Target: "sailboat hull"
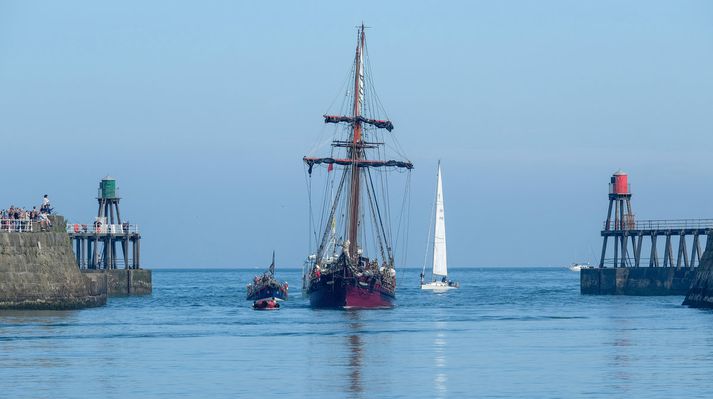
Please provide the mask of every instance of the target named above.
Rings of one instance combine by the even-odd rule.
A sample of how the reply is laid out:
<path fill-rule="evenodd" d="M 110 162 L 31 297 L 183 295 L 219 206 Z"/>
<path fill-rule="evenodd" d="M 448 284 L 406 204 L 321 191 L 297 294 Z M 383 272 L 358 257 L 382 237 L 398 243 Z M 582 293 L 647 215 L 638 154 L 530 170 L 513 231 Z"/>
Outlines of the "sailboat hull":
<path fill-rule="evenodd" d="M 310 301 L 310 306 L 314 308 L 341 308 L 345 309 L 358 308 L 364 309 L 373 308 L 389 308 L 394 307 L 395 295 L 384 288 L 377 284 L 373 286 L 364 285 L 351 279 L 335 278 L 335 280 L 322 278 L 318 281 L 313 282 L 308 290 Z"/>
<path fill-rule="evenodd" d="M 452 289 L 456 289 L 459 287 L 452 285 L 447 284 L 449 283 L 445 283 L 437 281 L 438 282 L 434 282 L 423 284 L 421 285 L 421 289 L 424 290 L 429 290 L 435 292 L 445 292 Z"/>

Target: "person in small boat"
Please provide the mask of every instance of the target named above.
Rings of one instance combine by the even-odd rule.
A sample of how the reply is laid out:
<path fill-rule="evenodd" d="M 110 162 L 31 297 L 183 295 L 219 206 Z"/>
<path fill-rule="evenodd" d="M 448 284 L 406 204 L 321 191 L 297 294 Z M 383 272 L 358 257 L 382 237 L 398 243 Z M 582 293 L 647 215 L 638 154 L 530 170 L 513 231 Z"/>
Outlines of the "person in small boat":
<path fill-rule="evenodd" d="M 446 283 L 447 283 L 447 277 L 445 276 L 444 275 L 441 281 L 441 282 Z"/>

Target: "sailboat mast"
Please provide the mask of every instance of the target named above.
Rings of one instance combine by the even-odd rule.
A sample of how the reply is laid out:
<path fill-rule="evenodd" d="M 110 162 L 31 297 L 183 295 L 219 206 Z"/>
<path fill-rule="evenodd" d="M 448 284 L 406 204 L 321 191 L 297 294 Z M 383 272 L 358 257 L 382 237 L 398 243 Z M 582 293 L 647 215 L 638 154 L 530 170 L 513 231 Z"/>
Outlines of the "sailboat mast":
<path fill-rule="evenodd" d="M 365 40 L 364 25 L 362 24 L 359 29 L 359 37 L 356 50 L 353 113 L 352 142 L 350 158 L 352 160 L 351 171 L 350 201 L 349 218 L 349 252 L 352 259 L 358 259 L 357 248 L 360 202 L 360 180 L 359 161 L 362 157 L 361 140 L 362 142 L 362 124 L 359 118 L 361 115 L 361 107 L 364 91 L 363 53 Z"/>
<path fill-rule="evenodd" d="M 269 273 L 274 276 L 275 270 L 275 251 L 273 250 L 272 258 L 272 262 L 270 266 L 269 267 Z"/>

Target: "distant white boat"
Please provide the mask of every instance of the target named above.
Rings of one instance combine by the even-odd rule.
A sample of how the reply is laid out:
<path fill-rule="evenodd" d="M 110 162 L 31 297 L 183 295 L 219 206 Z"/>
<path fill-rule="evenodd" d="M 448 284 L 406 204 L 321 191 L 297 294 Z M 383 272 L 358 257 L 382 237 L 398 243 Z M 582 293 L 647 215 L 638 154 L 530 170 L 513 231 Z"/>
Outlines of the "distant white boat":
<path fill-rule="evenodd" d="M 592 266 L 587 262 L 583 263 L 572 263 L 570 267 L 569 265 L 569 270 L 574 272 L 578 272 L 584 269 L 592 268 Z"/>
<path fill-rule="evenodd" d="M 425 283 L 424 279 L 425 275 L 426 262 L 424 260 L 424 266 L 421 275 L 421 290 L 430 290 L 434 292 L 444 292 L 453 289 L 459 288 L 459 283 L 448 280 L 447 273 L 446 239 L 445 230 L 444 207 L 440 163 L 439 161 L 437 179 L 437 190 L 435 204 L 435 220 L 433 250 L 432 275 L 432 282 Z"/>

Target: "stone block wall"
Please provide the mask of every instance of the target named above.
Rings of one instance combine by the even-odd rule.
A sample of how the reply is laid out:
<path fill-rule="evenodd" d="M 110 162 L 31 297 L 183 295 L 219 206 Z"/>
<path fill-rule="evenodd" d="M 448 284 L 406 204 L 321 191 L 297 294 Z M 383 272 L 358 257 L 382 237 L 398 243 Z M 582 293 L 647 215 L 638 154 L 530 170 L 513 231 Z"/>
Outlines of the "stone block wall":
<path fill-rule="evenodd" d="M 93 281 L 103 281 L 107 288 L 107 293 L 109 297 L 115 296 L 138 295 L 146 295 L 152 293 L 152 275 L 151 270 L 141 269 L 116 269 L 114 270 L 82 270 L 83 274 Z"/>
<path fill-rule="evenodd" d="M 661 267 L 641 267 L 637 268 L 589 268 L 580 270 L 580 290 L 581 294 L 604 295 L 638 295 L 645 296 L 668 295 L 685 295 L 695 278 L 698 269 L 685 268 Z"/>
<path fill-rule="evenodd" d="M 106 286 L 100 282 L 93 282 L 83 276 L 77 267 L 69 236 L 65 231 L 64 219 L 59 216 L 53 216 L 53 228 L 48 232 L 16 233 L 0 232 L 0 309 L 72 309 L 105 305 L 107 297 Z"/>
<path fill-rule="evenodd" d="M 697 270 L 697 274 L 692 285 L 686 295 L 683 305 L 698 308 L 713 308 L 713 234 L 708 236 L 706 247 L 701 259 L 701 263 Z"/>

